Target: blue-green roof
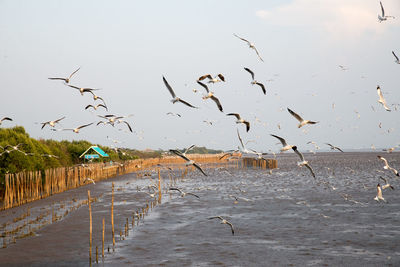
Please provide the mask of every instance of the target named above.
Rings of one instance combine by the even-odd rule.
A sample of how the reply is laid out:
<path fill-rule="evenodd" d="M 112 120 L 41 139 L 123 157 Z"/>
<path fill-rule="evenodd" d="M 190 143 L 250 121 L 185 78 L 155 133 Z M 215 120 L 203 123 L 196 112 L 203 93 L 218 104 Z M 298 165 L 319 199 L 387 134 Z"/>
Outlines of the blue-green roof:
<path fill-rule="evenodd" d="M 109 155 L 102 150 L 102 149 L 97 146 L 92 146 L 90 147 L 83 153 L 82 154 L 80 157 L 80 158 L 86 154 L 90 149 L 92 149 L 101 156 L 104 157 L 109 157 Z"/>

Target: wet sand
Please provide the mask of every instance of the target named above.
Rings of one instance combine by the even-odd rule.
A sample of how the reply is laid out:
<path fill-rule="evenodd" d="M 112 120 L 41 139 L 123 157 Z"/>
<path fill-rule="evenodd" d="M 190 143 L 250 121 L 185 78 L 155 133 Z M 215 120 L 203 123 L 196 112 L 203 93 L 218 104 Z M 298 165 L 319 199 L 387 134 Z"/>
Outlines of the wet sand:
<path fill-rule="evenodd" d="M 383 163 L 375 156 L 380 154 L 387 158 L 392 166 L 398 169 L 400 157 L 399 153 L 320 153 L 316 155 L 304 154 L 316 172 L 317 179 L 312 178 L 307 169 L 297 167 L 298 156 L 291 154 L 278 155 L 278 168 L 272 172 L 254 169 L 207 169 L 208 177 L 204 177 L 197 171 L 190 172 L 183 180 L 179 179 L 176 186 L 199 195 L 200 199 L 189 196 L 182 197 L 176 192 L 163 194 L 162 203 L 154 207 L 132 230 L 131 223 L 128 237 L 120 241 L 119 236 L 127 217 L 132 223 L 132 214 L 146 203 L 151 198 L 143 192 L 137 192 L 137 186 L 144 187 L 157 180 L 157 176 L 137 178 L 134 173 L 80 188 L 0 213 L 0 224 L 22 215 L 30 204 L 32 216 L 42 209 L 62 203 L 67 207 L 87 198 L 87 189 L 91 190 L 92 197 L 97 197 L 97 202 L 93 203 L 93 245 L 101 247 L 101 221 L 104 216 L 106 223 L 105 259 L 98 264 L 108 266 L 333 266 L 400 266 L 400 197 L 397 192 L 400 179 L 388 171 L 383 170 Z M 89 217 L 87 205 L 83 205 L 78 209 L 70 212 L 63 218 L 38 230 L 36 236 L 19 239 L 0 250 L 0 266 L 89 266 Z M 379 203 L 373 200 L 380 175 L 389 178 L 396 190 L 392 191 L 384 190 L 383 194 L 388 203 Z M 110 218 L 111 182 L 115 182 L 114 216 L 117 242 L 114 253 L 112 247 Z M 221 214 L 235 226 L 235 236 L 232 235 L 228 226 L 207 218 Z M 169 181 L 167 173 L 162 172 L 164 184 Z M 236 204 L 230 195 L 241 197 Z M 344 199 L 341 194 L 347 194 L 352 202 Z M 107 246 L 112 250 L 108 254 Z"/>

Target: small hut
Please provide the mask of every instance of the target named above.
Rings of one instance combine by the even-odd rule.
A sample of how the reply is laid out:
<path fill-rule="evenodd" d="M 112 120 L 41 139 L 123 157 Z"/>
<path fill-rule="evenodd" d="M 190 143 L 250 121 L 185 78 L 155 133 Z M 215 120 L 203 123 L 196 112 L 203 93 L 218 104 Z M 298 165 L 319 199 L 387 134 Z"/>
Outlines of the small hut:
<path fill-rule="evenodd" d="M 84 158 L 84 159 L 90 161 L 94 159 L 99 159 L 100 162 L 100 159 L 105 157 L 109 157 L 109 155 L 102 150 L 102 149 L 97 146 L 90 146 L 86 151 L 81 154 L 79 158 L 85 157 Z M 91 154 L 88 153 L 90 152 Z M 96 153 L 93 153 L 94 152 Z"/>

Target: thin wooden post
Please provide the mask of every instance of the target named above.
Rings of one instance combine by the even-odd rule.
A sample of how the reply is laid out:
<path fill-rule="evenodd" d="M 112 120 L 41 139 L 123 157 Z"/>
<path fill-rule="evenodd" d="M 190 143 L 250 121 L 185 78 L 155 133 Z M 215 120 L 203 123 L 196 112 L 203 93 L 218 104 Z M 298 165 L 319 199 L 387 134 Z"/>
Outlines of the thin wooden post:
<path fill-rule="evenodd" d="M 104 258 L 104 245 L 105 229 L 105 219 L 103 216 L 102 225 L 102 258 Z"/>
<path fill-rule="evenodd" d="M 89 214 L 90 231 L 89 240 L 89 258 L 90 264 L 91 266 L 92 258 L 92 214 L 91 207 L 90 194 L 90 190 L 88 190 L 88 198 Z"/>
<path fill-rule="evenodd" d="M 115 247 L 115 239 L 114 222 L 114 218 L 113 214 L 114 208 L 114 181 L 112 184 L 112 195 L 111 212 L 111 217 L 112 231 L 113 247 L 113 251 Z"/>

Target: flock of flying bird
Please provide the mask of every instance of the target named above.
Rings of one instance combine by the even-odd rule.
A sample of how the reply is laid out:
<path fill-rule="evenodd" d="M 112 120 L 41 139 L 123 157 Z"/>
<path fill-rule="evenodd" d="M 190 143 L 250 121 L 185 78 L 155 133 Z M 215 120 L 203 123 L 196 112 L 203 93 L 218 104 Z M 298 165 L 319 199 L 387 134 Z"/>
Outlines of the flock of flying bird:
<path fill-rule="evenodd" d="M 47 79 L 54 80 L 60 80 L 68 87 L 78 90 L 81 95 L 91 94 L 94 101 L 102 100 L 102 103 L 94 104 L 88 104 L 84 110 L 92 109 L 97 110 L 101 108 L 108 112 L 108 108 L 103 98 L 93 93 L 101 89 L 88 88 L 80 87 L 70 84 L 72 78 L 80 69 L 79 67 L 66 78 L 58 77 L 52 77 Z M 220 73 L 214 76 L 210 74 L 203 75 L 198 78 L 196 82 L 207 92 L 202 98 L 205 100 L 210 99 L 214 101 L 219 111 L 224 112 L 221 102 L 209 88 L 209 85 L 222 82 L 226 82 L 224 75 Z M 306 166 L 314 178 L 316 177 L 315 173 L 308 161 L 304 157 L 296 145 L 289 145 L 284 138 L 274 134 L 270 135 L 278 140 L 282 145 L 281 152 L 292 150 L 299 156 L 300 160 L 297 164 L 301 167 Z M 130 124 L 124 119 L 131 116 L 121 116 L 110 114 L 96 116 L 102 119 L 96 123 L 97 126 L 110 124 L 113 128 L 117 124 L 125 124 L 128 128 L 130 132 L 133 132 Z M 95 124 L 95 122 L 84 124 L 74 128 L 55 128 L 59 123 L 66 118 L 65 116 L 58 119 L 41 122 L 41 129 L 43 129 L 48 125 L 54 131 L 71 131 L 75 133 L 79 133 L 81 129 Z M 163 82 L 172 97 L 171 102 L 174 104 L 179 102 L 191 108 L 199 108 L 178 97 L 166 78 L 162 76 Z M 198 169 L 203 175 L 208 176 L 198 164 L 187 157 L 186 152 L 194 147 L 192 146 L 183 153 L 175 149 L 171 149 L 170 152 L 184 159 L 187 166 L 191 165 Z M 260 158 L 267 153 L 261 153 L 254 150 L 247 150 L 240 136 L 238 129 L 237 133 L 241 146 L 238 150 L 233 150 L 228 153 L 224 154 L 221 158 L 239 151 L 243 154 L 249 154 L 256 155 Z M 307 120 L 291 109 L 287 107 L 287 111 L 298 121 L 298 128 L 308 125 L 314 125 L 319 121 Z M 378 201 L 385 201 L 382 195 L 382 190 L 388 188 L 394 189 L 385 178 L 380 177 L 386 184 L 384 185 L 377 184 L 377 194 L 374 199 Z M 250 68 L 244 67 L 244 70 L 250 74 L 251 78 L 251 85 L 256 85 L 260 87 L 264 96 L 267 93 L 265 85 L 255 79 L 255 74 Z M 234 116 L 236 119 L 236 124 L 243 124 L 246 128 L 246 132 L 249 132 L 251 128 L 250 122 L 242 118 L 240 113 L 226 113 L 226 116 Z M 0 148 L 3 150 L 0 155 L 14 151 L 18 151 L 26 155 L 30 154 L 19 149 L 23 144 L 19 144 L 15 146 L 9 145 Z M 386 111 L 391 111 L 387 104 L 379 84 L 377 87 L 378 101 Z M 246 39 L 234 34 L 240 40 L 246 42 L 250 49 L 254 50 L 259 60 L 265 62 L 254 44 Z M 390 170 L 395 176 L 399 176 L 399 172 L 390 166 L 385 158 L 378 156 L 378 158 L 384 162 L 384 170 Z M 378 16 L 379 23 L 391 18 L 395 17 L 386 15 L 382 2 L 380 2 L 381 12 Z M 220 216 L 215 216 L 208 219 L 220 219 L 222 223 L 230 226 L 234 235 L 234 229 L 232 224 Z M 344 151 L 340 148 L 329 143 L 325 143 L 333 150 Z M 391 51 L 395 59 L 395 63 L 400 64 L 400 61 L 395 52 Z M 13 121 L 8 117 L 3 117 L 0 121 L 0 125 L 5 121 Z M 175 190 L 180 192 L 182 197 L 187 194 L 177 188 L 170 188 L 170 190 Z M 181 116 L 180 114 L 169 112 L 166 115 Z M 44 154 L 40 156 L 57 157 L 53 155 Z M 204 121 L 211 125 L 213 122 Z M 345 66 L 339 66 L 344 70 Z M 310 143 L 316 144 L 311 141 Z M 197 197 L 196 195 L 189 193 Z"/>

